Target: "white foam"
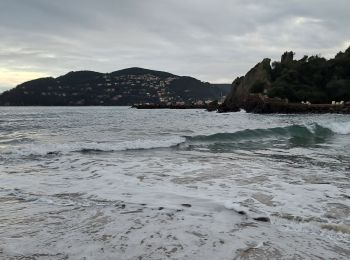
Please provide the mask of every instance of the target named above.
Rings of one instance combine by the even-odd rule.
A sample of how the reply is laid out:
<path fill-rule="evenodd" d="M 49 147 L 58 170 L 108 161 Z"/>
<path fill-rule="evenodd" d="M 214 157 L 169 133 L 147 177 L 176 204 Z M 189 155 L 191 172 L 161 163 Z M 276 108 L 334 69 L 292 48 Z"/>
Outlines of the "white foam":
<path fill-rule="evenodd" d="M 343 155 L 343 150 L 320 149 L 316 146 L 311 149 L 300 146 L 287 149 L 276 145 L 271 149 L 213 153 L 194 151 L 190 149 L 153 151 L 119 152 L 112 155 L 104 154 L 95 155 L 91 158 L 75 151 L 86 149 L 106 151 L 155 148 L 176 145 L 186 139 L 177 136 L 193 131 L 191 135 L 207 135 L 219 132 L 233 132 L 248 129 L 265 129 L 295 125 L 313 125 L 317 122 L 334 122 L 328 115 L 303 117 L 233 113 L 223 118 L 221 114 L 205 114 L 197 117 L 186 110 L 186 118 L 181 117 L 182 111 L 167 112 L 154 110 L 146 112 L 152 116 L 152 120 L 140 120 L 124 114 L 122 119 L 149 124 L 148 128 L 140 124 L 119 133 L 109 123 L 103 126 L 106 131 L 64 129 L 62 136 L 56 135 L 46 138 L 39 135 L 32 137 L 39 143 L 24 144 L 4 148 L 15 152 L 45 154 L 51 152 L 70 153 L 59 158 L 53 155 L 41 160 L 34 159 L 13 161 L 0 163 L 0 193 L 5 201 L 0 212 L 4 237 L 14 237 L 14 239 L 1 239 L 4 257 L 30 256 L 36 253 L 51 253 L 63 252 L 73 258 L 89 257 L 94 259 L 115 258 L 119 259 L 144 257 L 183 259 L 185 254 L 191 259 L 225 259 L 240 258 L 240 249 L 261 248 L 280 253 L 286 257 L 295 255 L 295 247 L 302 258 L 310 256 L 341 259 L 343 250 L 348 248 L 348 236 L 319 228 L 317 224 L 292 221 L 278 216 L 295 216 L 304 219 L 328 220 L 343 225 L 347 220 L 346 207 L 350 206 L 348 200 L 344 199 L 349 189 L 344 166 L 348 161 Z M 271 224 L 254 221 L 254 217 L 271 216 Z M 34 235 L 18 238 L 19 231 Z M 57 194 L 84 194 L 80 196 L 57 196 Z M 157 121 L 163 123 L 156 138 L 158 126 Z M 4 154 L 1 148 L 0 157 L 17 156 Z M 321 159 L 329 155 L 333 162 Z M 49 241 L 43 249 L 41 241 Z M 132 109 L 131 113 L 144 113 Z M 95 140 L 111 140 L 103 143 Z M 26 246 L 18 248 L 18 242 Z M 47 254 L 53 258 L 62 256 Z M 158 113 L 165 116 L 154 118 Z M 116 117 L 123 113 L 113 113 Z M 189 209 L 184 204 L 193 205 Z M 238 215 L 242 210 L 246 215 Z M 329 141 L 330 148 L 335 146 Z M 332 234 L 332 240 L 326 235 Z"/>
<path fill-rule="evenodd" d="M 53 200 L 46 198 L 40 198 L 36 200 L 37 202 L 45 204 L 49 204 L 54 205 L 55 204 Z"/>
<path fill-rule="evenodd" d="M 85 143 L 75 143 L 51 144 L 30 144 L 23 146 L 19 149 L 16 147 L 11 147 L 4 153 L 14 154 L 22 156 L 35 155 L 46 155 L 49 153 L 57 153 L 66 154 L 71 152 L 75 152 L 91 150 L 110 152 L 117 151 L 151 149 L 172 147 L 182 143 L 187 140 L 183 137 L 178 136 L 174 136 L 164 140 L 144 140 L 138 139 L 131 141 L 125 141 L 114 143 L 99 143 L 95 142 Z"/>
<path fill-rule="evenodd" d="M 345 135 L 350 134 L 350 122 L 331 122 L 326 124 L 322 123 L 320 124 L 321 126 L 327 128 L 331 130 L 335 133 Z"/>
<path fill-rule="evenodd" d="M 224 204 L 224 206 L 226 209 L 233 210 L 237 212 L 247 212 L 247 209 L 243 207 L 238 203 L 237 203 L 230 201 L 226 201 Z"/>

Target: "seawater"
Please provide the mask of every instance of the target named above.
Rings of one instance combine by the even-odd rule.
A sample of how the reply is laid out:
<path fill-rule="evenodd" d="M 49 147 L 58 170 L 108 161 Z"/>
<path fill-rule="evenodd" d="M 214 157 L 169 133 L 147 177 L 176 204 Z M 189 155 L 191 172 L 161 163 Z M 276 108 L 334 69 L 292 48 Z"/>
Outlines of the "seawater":
<path fill-rule="evenodd" d="M 201 110 L 139 110 L 123 107 L 1 107 L 0 112 L 0 259 L 274 259 L 310 259 L 321 258 L 350 259 L 350 115 L 258 115 L 241 112 L 223 114 L 211 113 Z M 255 221 L 259 217 L 267 217 L 269 222 Z"/>

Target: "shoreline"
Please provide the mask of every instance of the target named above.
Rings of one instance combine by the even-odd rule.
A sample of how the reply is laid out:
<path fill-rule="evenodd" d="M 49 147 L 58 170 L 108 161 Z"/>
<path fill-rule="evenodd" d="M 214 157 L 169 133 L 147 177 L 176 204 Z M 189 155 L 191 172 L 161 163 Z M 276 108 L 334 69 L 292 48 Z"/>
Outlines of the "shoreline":
<path fill-rule="evenodd" d="M 136 104 L 130 107 L 140 109 L 205 109 L 209 111 L 213 111 L 217 109 L 216 105 L 215 107 L 206 104 L 200 105 L 191 104 L 177 105 L 155 104 Z"/>
<path fill-rule="evenodd" d="M 289 103 L 288 101 L 275 98 L 269 98 L 265 97 L 260 94 L 250 94 L 248 98 L 238 106 L 229 106 L 225 103 L 217 108 L 219 113 L 233 112 L 237 112 L 243 109 L 248 113 L 265 114 L 325 114 L 329 113 L 336 114 L 350 114 L 350 105 L 348 102 L 341 104 L 313 104 L 293 103 Z"/>

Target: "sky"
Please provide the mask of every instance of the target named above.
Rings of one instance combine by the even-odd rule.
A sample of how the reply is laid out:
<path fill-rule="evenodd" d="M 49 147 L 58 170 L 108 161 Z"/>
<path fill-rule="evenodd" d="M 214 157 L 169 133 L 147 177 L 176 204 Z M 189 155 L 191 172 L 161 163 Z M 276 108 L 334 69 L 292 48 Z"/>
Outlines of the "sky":
<path fill-rule="evenodd" d="M 63 75 L 70 71 L 91 70 L 102 72 L 110 72 L 129 67 L 141 67 L 169 72 L 180 75 L 189 75 L 204 81 L 215 83 L 231 83 L 235 77 L 243 75 L 254 65 L 266 57 L 278 60 L 284 51 L 294 51 L 298 56 L 319 54 L 329 58 L 350 46 L 350 0 L 163 0 L 0 0 L 0 92 L 13 87 L 22 82 L 40 77 Z"/>

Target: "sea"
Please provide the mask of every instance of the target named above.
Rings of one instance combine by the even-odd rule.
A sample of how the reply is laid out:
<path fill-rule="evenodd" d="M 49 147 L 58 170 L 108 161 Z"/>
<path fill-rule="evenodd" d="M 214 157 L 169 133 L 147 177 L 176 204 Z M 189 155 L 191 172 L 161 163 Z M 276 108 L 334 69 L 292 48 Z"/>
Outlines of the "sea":
<path fill-rule="evenodd" d="M 286 115 L 282 114 L 260 115 L 242 112 L 221 114 L 199 110 L 139 110 L 127 107 L 0 107 L 0 259 L 220 259 L 350 259 L 350 116 L 333 114 Z"/>

